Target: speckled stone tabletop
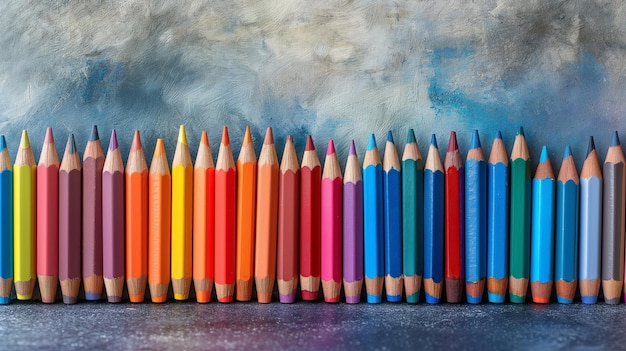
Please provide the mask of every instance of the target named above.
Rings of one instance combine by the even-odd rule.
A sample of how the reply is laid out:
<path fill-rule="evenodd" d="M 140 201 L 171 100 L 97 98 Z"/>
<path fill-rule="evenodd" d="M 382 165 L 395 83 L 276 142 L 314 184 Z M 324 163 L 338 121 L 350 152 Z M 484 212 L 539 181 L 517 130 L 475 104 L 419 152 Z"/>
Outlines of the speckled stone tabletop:
<path fill-rule="evenodd" d="M 14 302 L 7 306 L 0 306 L 0 348 L 7 350 L 70 350 L 74 349 L 93 350 L 154 350 L 257 349 L 261 350 L 282 349 L 475 349 L 581 349 L 623 349 L 626 344 L 626 305 L 546 305 L 458 305 L 442 304 L 437 306 L 400 304 L 360 305 L 313 303 L 300 302 L 294 305 L 245 303 L 222 304 L 214 303 L 203 305 L 192 302 L 174 302 L 158 305 L 149 303 L 137 304 L 81 303 L 69 306 L 61 304 L 45 305 L 39 302 Z"/>

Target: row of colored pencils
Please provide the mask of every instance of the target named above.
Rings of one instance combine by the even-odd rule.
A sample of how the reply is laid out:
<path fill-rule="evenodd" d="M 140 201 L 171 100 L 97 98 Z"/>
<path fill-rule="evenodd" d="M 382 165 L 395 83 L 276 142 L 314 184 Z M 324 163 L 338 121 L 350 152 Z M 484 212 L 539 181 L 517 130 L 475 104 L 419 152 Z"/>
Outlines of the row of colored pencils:
<path fill-rule="evenodd" d="M 568 146 L 556 178 L 545 145 L 533 177 L 524 131 L 520 128 L 509 159 L 501 134 L 496 135 L 488 160 L 483 153 L 478 132 L 474 130 L 465 161 L 452 131 L 443 163 L 434 134 L 424 162 L 413 131 L 409 130 L 401 158 L 389 131 L 382 159 L 374 135 L 370 135 L 362 166 L 352 141 L 343 174 L 332 139 L 328 144 L 323 168 L 310 135 L 300 164 L 290 135 L 279 163 L 271 127 L 267 129 L 258 160 L 249 127 L 235 163 L 227 127 L 223 131 L 217 161 L 213 160 L 207 133 L 202 133 L 195 164 L 191 158 L 184 125 L 180 129 L 171 171 L 162 138 L 158 139 L 149 169 L 138 130 L 135 134 L 125 169 L 114 129 L 105 157 L 95 125 L 81 161 L 72 134 L 60 162 L 51 128 L 47 130 L 38 165 L 25 130 L 13 166 L 4 137 L 0 139 L 0 303 L 8 303 L 14 286 L 18 300 L 31 300 L 37 280 L 43 303 L 55 302 L 59 283 L 64 303 L 77 303 L 81 283 L 87 300 L 100 300 L 104 289 L 109 302 L 120 302 L 125 284 L 131 302 L 143 302 L 147 286 L 152 302 L 165 302 L 171 285 L 175 300 L 187 300 L 193 283 L 197 302 L 208 303 L 214 291 L 219 302 L 251 301 L 255 289 L 258 302 L 271 303 L 276 282 L 281 303 L 294 303 L 299 286 L 302 300 L 317 300 L 321 284 L 325 302 L 340 302 L 342 289 L 347 303 L 360 303 L 363 281 L 368 303 L 380 303 L 384 294 L 387 301 L 417 303 L 423 291 L 426 303 L 458 302 L 481 303 L 485 294 L 491 303 L 503 303 L 508 295 L 512 303 L 525 303 L 529 282 L 533 302 L 549 303 L 555 286 L 557 301 L 572 304 L 578 289 L 583 303 L 596 303 L 601 284 L 605 302 L 618 304 L 623 287 L 626 207 L 626 160 L 615 132 L 602 169 L 591 137 L 580 177 Z"/>

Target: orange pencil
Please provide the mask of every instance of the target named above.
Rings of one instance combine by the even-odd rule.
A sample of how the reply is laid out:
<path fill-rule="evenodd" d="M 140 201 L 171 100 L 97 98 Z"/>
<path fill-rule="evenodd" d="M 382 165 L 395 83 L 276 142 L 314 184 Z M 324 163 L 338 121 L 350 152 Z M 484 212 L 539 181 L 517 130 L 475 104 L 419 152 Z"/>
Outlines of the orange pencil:
<path fill-rule="evenodd" d="M 127 285 L 130 301 L 138 303 L 144 300 L 148 271 L 148 192 L 149 174 L 139 133 L 136 129 L 129 155 L 125 174 L 126 178 L 125 186 L 126 198 L 126 271 Z"/>
<path fill-rule="evenodd" d="M 264 143 L 259 157 L 258 170 L 256 233 L 257 237 L 255 249 L 255 280 L 258 302 L 261 303 L 267 303 L 271 302 L 276 270 L 277 219 L 278 205 L 279 166 L 271 127 L 269 127 L 266 133 Z"/>
<path fill-rule="evenodd" d="M 171 196 L 171 178 L 163 140 L 158 138 L 150 168 L 149 181 L 149 233 L 148 256 L 149 269 L 148 272 L 148 281 L 152 302 L 161 303 L 166 301 L 170 277 L 170 226 Z"/>
<path fill-rule="evenodd" d="M 237 170 L 237 225 L 236 256 L 236 287 L 237 285 L 236 298 L 239 301 L 248 301 L 251 299 L 254 267 L 255 241 L 255 216 L 256 194 L 257 168 L 257 162 L 249 126 L 247 126 L 242 147 L 236 164 Z"/>
<path fill-rule="evenodd" d="M 215 181 L 215 275 L 214 273 L 216 294 L 219 302 L 232 302 L 234 292 L 235 274 L 235 251 L 236 229 L 236 172 L 227 127 L 224 127 L 221 143 L 216 164 Z"/>
<path fill-rule="evenodd" d="M 203 131 L 201 137 L 194 168 L 194 189 L 193 222 L 193 278 L 197 302 L 202 303 L 210 302 L 213 283 L 214 271 L 214 236 L 215 224 L 214 220 L 215 202 L 215 169 L 208 138 L 206 131 Z"/>

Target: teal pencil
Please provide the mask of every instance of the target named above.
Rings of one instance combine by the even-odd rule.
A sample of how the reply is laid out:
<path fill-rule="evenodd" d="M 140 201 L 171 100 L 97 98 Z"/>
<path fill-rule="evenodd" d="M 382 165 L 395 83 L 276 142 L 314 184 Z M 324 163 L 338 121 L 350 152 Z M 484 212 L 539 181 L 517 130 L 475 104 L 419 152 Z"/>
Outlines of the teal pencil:
<path fill-rule="evenodd" d="M 368 141 L 367 150 L 365 154 L 363 165 L 364 213 L 364 249 L 365 267 L 364 267 L 367 298 L 368 303 L 380 303 L 382 298 L 382 293 L 384 274 L 384 238 L 383 215 L 383 171 L 380 156 L 375 139 L 374 134 L 371 134 Z"/>
<path fill-rule="evenodd" d="M 0 136 L 0 304 L 8 304 L 10 300 L 10 296 L 13 283 L 13 201 L 12 197 L 13 187 L 13 175 L 10 157 L 4 135 Z"/>
<path fill-rule="evenodd" d="M 423 232 L 424 212 L 423 207 L 424 203 L 423 188 L 423 161 L 415 136 L 413 129 L 409 129 L 405 146 L 402 158 L 402 223 L 403 241 L 402 245 L 403 251 L 403 265 L 404 285 L 406 297 L 408 303 L 415 303 L 419 302 L 419 298 L 423 272 Z"/>
<path fill-rule="evenodd" d="M 425 298 L 426 302 L 430 304 L 436 304 L 440 302 L 443 285 L 444 245 L 444 172 L 436 140 L 434 133 L 431 138 L 431 142 L 426 160 L 424 175 L 424 274 L 423 278 L 424 282 Z"/>
<path fill-rule="evenodd" d="M 402 199 L 401 186 L 402 184 L 400 162 L 391 131 L 389 131 L 386 144 L 383 163 L 384 187 L 384 216 L 385 238 L 385 288 L 387 301 L 392 302 L 401 302 L 403 290 L 402 269 L 402 214 L 401 209 Z"/>

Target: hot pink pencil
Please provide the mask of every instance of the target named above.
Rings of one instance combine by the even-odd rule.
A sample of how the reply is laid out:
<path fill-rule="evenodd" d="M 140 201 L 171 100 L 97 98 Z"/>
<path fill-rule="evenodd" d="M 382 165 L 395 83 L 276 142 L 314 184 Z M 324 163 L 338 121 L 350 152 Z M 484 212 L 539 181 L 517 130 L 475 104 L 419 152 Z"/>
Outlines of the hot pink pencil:
<path fill-rule="evenodd" d="M 58 253 L 59 248 L 58 213 L 59 160 L 51 127 L 47 129 L 37 170 L 37 273 L 42 302 L 51 303 L 55 302 L 58 283 L 59 268 Z"/>
<path fill-rule="evenodd" d="M 331 139 L 328 144 L 327 152 L 322 176 L 321 189 L 321 202 L 322 206 L 321 217 L 321 255 L 322 259 L 321 274 L 323 292 L 325 301 L 331 303 L 339 302 L 342 278 L 342 216 L 343 204 L 342 195 L 343 185 L 341 171 L 335 150 L 333 141 Z"/>

